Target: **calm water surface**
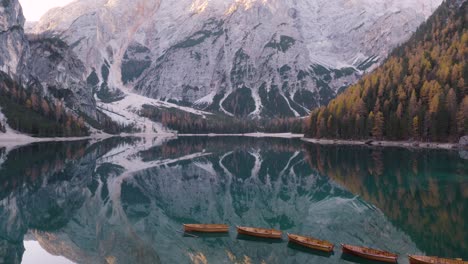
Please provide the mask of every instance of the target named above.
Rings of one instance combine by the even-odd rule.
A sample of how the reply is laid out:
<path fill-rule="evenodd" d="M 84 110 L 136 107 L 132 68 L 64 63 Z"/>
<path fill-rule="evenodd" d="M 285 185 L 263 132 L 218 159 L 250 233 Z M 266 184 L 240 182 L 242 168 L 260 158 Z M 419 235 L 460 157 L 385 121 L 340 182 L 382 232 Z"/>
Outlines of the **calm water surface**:
<path fill-rule="evenodd" d="M 369 263 L 342 254 L 339 246 L 331 256 L 289 245 L 285 241 L 270 241 L 237 236 L 233 227 L 229 235 L 184 236 L 180 231 L 182 223 L 220 223 L 275 228 L 288 232 L 314 236 L 334 242 L 370 246 L 401 254 L 400 263 L 408 263 L 404 256 L 409 253 L 468 258 L 468 161 L 462 158 L 466 153 L 451 151 L 389 149 L 345 146 L 318 146 L 287 139 L 255 139 L 230 137 L 223 138 L 138 139 L 134 138 L 115 138 L 97 142 L 40 143 L 14 149 L 0 147 L 0 263 L 282 263 Z"/>

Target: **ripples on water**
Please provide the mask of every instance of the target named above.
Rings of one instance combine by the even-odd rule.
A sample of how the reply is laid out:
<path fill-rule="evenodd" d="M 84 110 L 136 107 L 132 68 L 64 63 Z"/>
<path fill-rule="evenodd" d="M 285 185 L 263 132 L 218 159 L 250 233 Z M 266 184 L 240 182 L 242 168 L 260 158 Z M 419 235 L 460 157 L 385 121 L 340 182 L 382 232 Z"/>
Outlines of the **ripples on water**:
<path fill-rule="evenodd" d="M 402 254 L 401 263 L 407 253 L 424 253 L 431 255 L 468 258 L 468 235 L 466 219 L 468 215 L 468 163 L 456 152 L 448 151 L 389 149 L 360 147 L 307 145 L 298 140 L 231 138 L 184 138 L 168 140 L 158 139 L 115 138 L 96 143 L 86 141 L 41 143 L 10 150 L 0 148 L 0 263 L 21 263 L 25 244 L 38 243 L 47 254 L 60 256 L 77 263 L 343 263 L 360 261 L 342 255 L 338 246 L 333 255 L 323 255 L 288 244 L 235 236 L 234 227 L 229 235 L 190 237 L 179 233 L 182 223 L 221 223 L 276 228 L 288 232 L 315 236 L 338 244 L 342 242 L 376 247 Z"/>

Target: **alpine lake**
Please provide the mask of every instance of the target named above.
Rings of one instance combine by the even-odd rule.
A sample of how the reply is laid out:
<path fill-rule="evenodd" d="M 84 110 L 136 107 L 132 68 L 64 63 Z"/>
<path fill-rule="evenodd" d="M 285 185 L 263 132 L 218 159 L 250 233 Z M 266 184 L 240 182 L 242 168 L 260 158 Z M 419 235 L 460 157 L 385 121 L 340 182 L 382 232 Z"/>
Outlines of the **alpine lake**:
<path fill-rule="evenodd" d="M 406 254 L 413 254 L 468 259 L 468 153 L 451 150 L 434 150 L 324 145 L 313 145 L 297 139 L 221 137 L 138 138 L 129 137 L 69 142 L 36 143 L 20 147 L 0 147 L 0 263 L 54 264 L 69 263 L 158 263 L 179 264 L 234 263 L 239 264 L 262 263 L 373 263 L 341 253 L 340 243 L 377 248 L 400 254 L 399 263 L 408 263 Z M 336 245 L 334 254 L 325 254 L 287 243 L 287 232 L 328 240 Z M 181 232 L 183 223 L 223 223 L 232 226 L 228 234 L 206 235 L 200 234 L 188 235 Z M 268 240 L 236 235 L 236 225 L 279 229 L 283 231 L 284 240 Z"/>

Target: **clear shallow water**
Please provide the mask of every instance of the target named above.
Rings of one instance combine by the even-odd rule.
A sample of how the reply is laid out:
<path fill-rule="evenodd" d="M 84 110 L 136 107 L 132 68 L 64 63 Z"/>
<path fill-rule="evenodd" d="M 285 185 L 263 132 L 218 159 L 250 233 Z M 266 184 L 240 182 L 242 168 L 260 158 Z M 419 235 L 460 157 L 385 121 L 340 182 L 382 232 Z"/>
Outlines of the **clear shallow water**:
<path fill-rule="evenodd" d="M 233 138 L 184 138 L 169 140 L 158 139 L 148 140 L 127 138 L 106 140 L 98 143 L 87 142 L 43 143 L 10 150 L 0 149 L 0 263 L 69 263 L 67 259 L 76 263 L 369 263 L 343 255 L 338 246 L 333 255 L 320 254 L 280 242 L 236 236 L 234 227 L 229 235 L 191 237 L 180 234 L 181 223 L 220 223 L 277 228 L 286 232 L 310 235 L 335 242 L 372 246 L 401 254 L 400 263 L 408 263 L 404 257 L 408 253 L 468 258 L 468 161 L 461 158 L 459 152 L 449 151 L 386 149 L 359 147 L 308 145 L 298 140 Z"/>

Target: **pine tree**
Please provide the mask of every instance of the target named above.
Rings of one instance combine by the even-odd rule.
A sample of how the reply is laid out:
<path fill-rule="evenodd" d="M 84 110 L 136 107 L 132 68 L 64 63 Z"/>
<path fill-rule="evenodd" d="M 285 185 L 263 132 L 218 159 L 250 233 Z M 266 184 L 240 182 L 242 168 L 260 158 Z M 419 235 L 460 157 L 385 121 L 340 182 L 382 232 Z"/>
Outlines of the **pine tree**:
<path fill-rule="evenodd" d="M 330 132 L 330 136 L 336 136 L 336 133 L 334 123 L 333 115 L 330 115 L 327 122 L 327 130 Z"/>
<path fill-rule="evenodd" d="M 382 139 L 383 135 L 384 121 L 384 117 L 383 113 L 379 111 L 375 116 L 374 121 L 374 125 L 372 131 L 372 135 L 377 139 Z"/>
<path fill-rule="evenodd" d="M 411 94 L 411 96 L 409 104 L 409 114 L 411 118 L 412 118 L 417 115 L 418 109 L 419 111 L 418 101 L 416 96 L 416 92 L 414 89 Z"/>
<path fill-rule="evenodd" d="M 397 109 L 396 114 L 398 118 L 399 119 L 401 120 L 403 116 L 403 104 L 400 102 L 398 105 Z"/>
<path fill-rule="evenodd" d="M 41 109 L 44 115 L 47 116 L 48 116 L 50 112 L 50 108 L 48 103 L 47 102 L 43 97 L 41 100 Z"/>
<path fill-rule="evenodd" d="M 367 113 L 367 109 L 365 104 L 362 98 L 361 98 L 355 103 L 354 112 L 354 113 L 359 115 L 362 116 L 366 115 Z"/>
<path fill-rule="evenodd" d="M 375 117 L 374 113 L 371 111 L 369 114 L 369 116 L 367 122 L 367 128 L 366 137 L 369 137 L 373 135 L 372 131 L 374 127 L 374 123 Z"/>
<path fill-rule="evenodd" d="M 414 139 L 419 140 L 420 136 L 419 129 L 420 124 L 419 123 L 419 117 L 415 116 L 412 121 L 412 135 Z"/>
<path fill-rule="evenodd" d="M 33 110 L 38 111 L 39 109 L 39 99 L 37 95 L 33 92 L 30 97 L 31 105 Z"/>
<path fill-rule="evenodd" d="M 457 115 L 457 122 L 458 132 L 460 136 L 464 136 L 468 131 L 468 95 L 464 97 L 464 98 L 460 105 L 458 114 Z"/>
<path fill-rule="evenodd" d="M 446 97 L 446 108 L 448 113 L 449 121 L 448 119 L 449 130 L 449 134 L 451 137 L 456 139 L 457 131 L 457 118 L 456 120 L 457 114 L 457 96 L 453 88 L 451 88 L 448 93 Z"/>

